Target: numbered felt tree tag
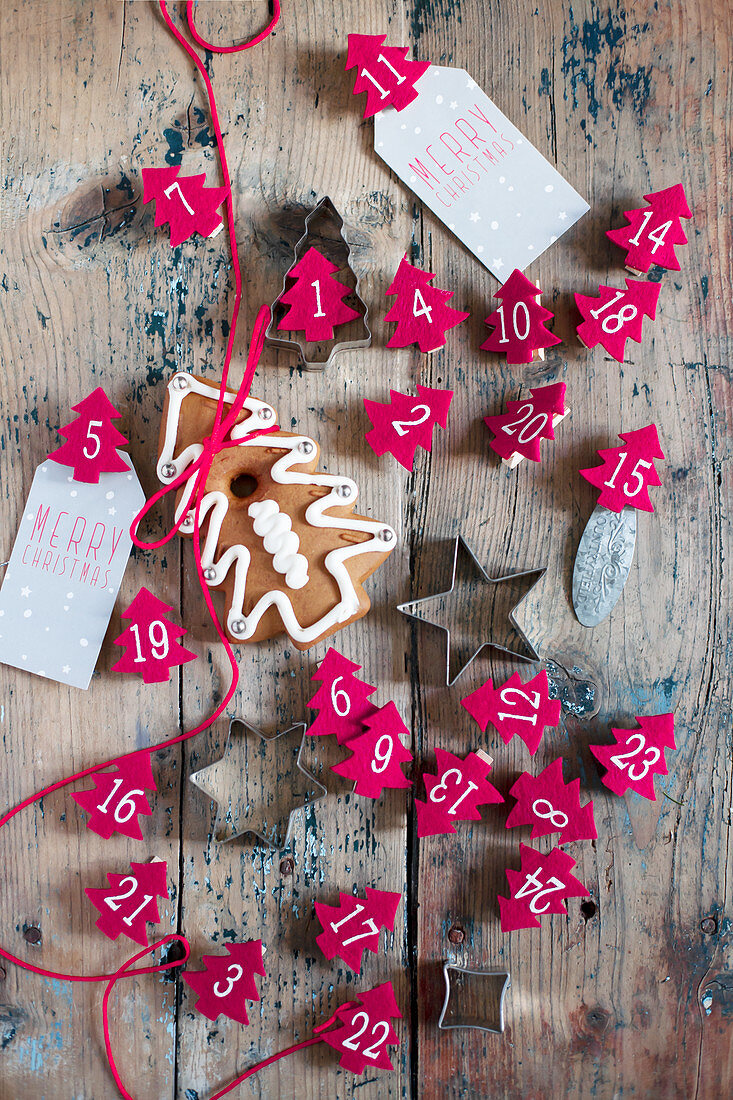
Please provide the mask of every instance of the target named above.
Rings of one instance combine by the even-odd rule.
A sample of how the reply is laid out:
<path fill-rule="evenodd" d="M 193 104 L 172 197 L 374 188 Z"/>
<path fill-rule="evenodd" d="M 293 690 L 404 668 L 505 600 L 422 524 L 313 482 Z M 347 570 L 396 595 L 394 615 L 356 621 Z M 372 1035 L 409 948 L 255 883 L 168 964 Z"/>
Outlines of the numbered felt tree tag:
<path fill-rule="evenodd" d="M 655 511 L 649 497 L 649 487 L 662 484 L 653 462 L 666 458 L 660 446 L 656 425 L 651 424 L 641 429 L 618 434 L 624 443 L 621 447 L 598 450 L 603 465 L 579 470 L 582 477 L 601 490 L 597 504 L 618 513 L 627 505 L 648 512 Z"/>
<path fill-rule="evenodd" d="M 178 626 L 166 617 L 173 607 L 156 598 L 146 587 L 141 587 L 131 604 L 122 614 L 122 618 L 130 621 L 130 625 L 115 641 L 115 645 L 125 647 L 124 655 L 112 666 L 112 671 L 139 674 L 147 684 L 166 682 L 170 679 L 170 669 L 196 659 L 196 655 L 175 641 L 187 633 L 185 628 Z"/>
<path fill-rule="evenodd" d="M 545 439 L 554 440 L 554 429 L 568 413 L 564 400 L 566 388 L 565 383 L 554 383 L 549 385 L 530 389 L 530 397 L 521 400 L 507 401 L 507 413 L 484 417 L 486 424 L 495 437 L 489 446 L 513 469 L 524 458 L 540 462 L 540 440 Z"/>
<path fill-rule="evenodd" d="M 429 388 L 417 385 L 417 397 L 390 390 L 390 403 L 382 403 L 364 399 L 365 410 L 374 427 L 364 435 L 370 447 L 379 457 L 389 451 L 405 469 L 412 472 L 417 446 L 429 451 L 432 447 L 433 430 L 436 424 L 446 428 L 449 408 L 454 391 Z"/>
<path fill-rule="evenodd" d="M 509 794 L 518 801 L 507 818 L 506 827 L 510 828 L 532 825 L 531 839 L 559 832 L 558 843 L 563 844 L 575 841 L 597 839 L 592 800 L 582 807 L 580 803 L 580 780 L 576 779 L 565 785 L 563 778 L 563 758 L 557 758 L 536 776 L 524 771 L 511 787 Z"/>
<path fill-rule="evenodd" d="M 413 759 L 412 753 L 402 744 L 401 736 L 409 736 L 409 731 L 401 719 L 394 703 L 390 702 L 364 719 L 365 731 L 350 740 L 346 746 L 352 755 L 342 763 L 332 766 L 333 772 L 355 781 L 354 793 L 378 800 L 385 788 L 408 788 L 413 784 L 402 772 L 401 765 Z"/>
<path fill-rule="evenodd" d="M 351 288 L 334 277 L 340 269 L 312 246 L 288 272 L 288 278 L 294 282 L 280 297 L 280 303 L 289 307 L 277 326 L 279 330 L 294 331 L 303 331 L 306 342 L 333 340 L 334 328 L 360 317 L 359 312 L 346 304 L 342 299 L 352 293 Z"/>
<path fill-rule="evenodd" d="M 266 976 L 263 960 L 263 947 L 261 939 L 225 945 L 227 954 L 221 955 L 204 955 L 201 960 L 205 968 L 197 971 L 187 970 L 182 975 L 184 981 L 198 996 L 195 1006 L 197 1011 L 213 1022 L 223 1015 L 242 1025 L 249 1024 L 246 1001 L 259 1001 L 260 997 L 255 981 L 255 975 Z"/>
<path fill-rule="evenodd" d="M 215 237 L 223 227 L 223 220 L 218 211 L 230 191 L 227 187 L 205 186 L 206 177 L 204 173 L 191 176 L 180 176 L 180 166 L 142 169 L 143 185 L 143 204 L 155 201 L 155 226 L 160 226 L 167 222 L 170 227 L 170 245 L 175 248 L 197 232 L 203 237 Z"/>
<path fill-rule="evenodd" d="M 439 289 L 430 285 L 435 275 L 412 266 L 404 256 L 396 274 L 386 293 L 390 296 L 396 296 L 396 300 L 385 316 L 385 320 L 396 324 L 397 328 L 388 342 L 388 347 L 403 347 L 415 344 L 426 354 L 446 344 L 446 331 L 458 325 L 468 317 L 469 313 L 454 309 L 447 304 L 454 292 Z"/>
<path fill-rule="evenodd" d="M 615 745 L 590 745 L 590 751 L 607 770 L 602 779 L 603 783 L 617 795 L 623 795 L 629 790 L 655 802 L 654 776 L 668 774 L 664 749 L 676 749 L 674 737 L 674 718 L 672 713 L 660 715 L 647 717 L 637 716 L 638 729 L 634 730 L 611 729 L 616 741 Z"/>
<path fill-rule="evenodd" d="M 600 344 L 613 359 L 623 362 L 627 338 L 641 342 L 643 318 L 655 319 L 661 284 L 635 280 L 626 278 L 626 291 L 604 285 L 600 285 L 598 297 L 575 294 L 575 300 L 584 321 L 577 327 L 577 335 L 583 345 L 590 349 Z"/>
<path fill-rule="evenodd" d="M 436 747 L 437 775 L 423 773 L 427 797 L 425 801 L 415 799 L 417 818 L 417 836 L 422 837 L 456 832 L 455 822 L 465 820 L 480 820 L 481 816 L 478 806 L 490 803 L 500 803 L 504 801 L 497 789 L 486 779 L 491 770 L 491 759 L 481 752 L 471 752 L 463 758 Z"/>
<path fill-rule="evenodd" d="M 500 895 L 498 899 L 500 911 L 502 932 L 507 932 L 519 929 L 540 927 L 540 917 L 546 914 L 558 913 L 567 914 L 564 898 L 590 896 L 581 882 L 570 873 L 577 862 L 559 848 L 554 848 L 547 856 L 526 845 L 520 843 L 521 870 L 505 869 L 510 891 L 509 898 Z"/>
<path fill-rule="evenodd" d="M 378 709 L 368 699 L 377 689 L 354 675 L 363 667 L 351 661 L 330 646 L 311 679 L 322 684 L 307 706 L 319 712 L 307 732 L 312 736 L 324 736 L 335 735 L 339 743 L 343 743 L 363 731 L 363 720 Z"/>
<path fill-rule="evenodd" d="M 470 695 L 461 700 L 461 704 L 475 719 L 484 731 L 490 722 L 497 730 L 507 745 L 515 735 L 522 739 L 531 754 L 535 754 L 541 742 L 545 727 L 556 727 L 560 721 L 561 705 L 559 700 L 550 698 L 547 674 L 544 670 L 523 685 L 518 673 L 514 673 L 501 687 L 495 688 L 491 679 Z"/>
<path fill-rule="evenodd" d="M 379 948 L 380 929 L 393 931 L 396 914 L 402 895 L 396 892 L 382 891 L 367 887 L 365 898 L 361 899 L 350 894 L 339 892 L 339 906 L 330 906 L 321 902 L 315 902 L 316 914 L 323 930 L 316 941 L 328 960 L 338 956 L 349 967 L 357 973 L 361 970 L 363 953 L 366 949 L 376 954 Z"/>
<path fill-rule="evenodd" d="M 351 33 L 348 38 L 348 47 L 346 71 L 356 68 L 353 94 L 358 95 L 366 91 L 367 97 L 363 118 L 367 119 L 386 106 L 391 106 L 397 111 L 401 111 L 417 98 L 416 83 L 429 67 L 429 63 L 406 59 L 407 47 L 385 47 L 386 35 L 364 35 Z"/>
<path fill-rule="evenodd" d="M 116 448 L 127 444 L 129 440 L 112 425 L 112 420 L 119 419 L 121 415 L 110 402 L 103 388 L 99 387 L 72 408 L 80 415 L 73 421 L 58 430 L 67 441 L 59 448 L 48 455 L 49 460 L 73 468 L 73 481 L 97 484 L 102 473 L 127 472 L 128 464 Z"/>
<path fill-rule="evenodd" d="M 157 791 L 152 772 L 150 753 L 143 752 L 119 760 L 111 770 L 93 774 L 94 787 L 72 794 L 72 798 L 89 814 L 86 826 L 106 840 L 116 832 L 133 839 L 142 840 L 142 835 L 139 816 L 150 816 L 152 811 L 145 791 Z"/>
<path fill-rule="evenodd" d="M 402 1015 L 398 1007 L 391 982 L 386 982 L 381 985 L 358 995 L 358 1001 L 345 1004 L 335 1013 L 340 1025 L 322 1033 L 322 1040 L 341 1054 L 339 1065 L 359 1075 L 367 1068 L 394 1069 L 386 1048 L 399 1045 L 399 1038 L 391 1023 L 391 1019 L 401 1019 Z"/>
<path fill-rule="evenodd" d="M 167 883 L 167 864 L 161 860 L 154 860 L 148 863 L 130 863 L 130 874 L 123 875 L 108 873 L 109 888 L 86 888 L 85 893 L 100 914 L 95 926 L 113 941 L 123 934 L 143 947 L 148 945 L 146 923 L 158 923 L 160 919 L 157 898 L 169 898 Z"/>
<path fill-rule="evenodd" d="M 682 219 L 688 219 L 692 217 L 682 185 L 678 184 L 672 187 L 643 196 L 648 206 L 623 212 L 629 225 L 618 229 L 607 231 L 607 237 L 627 251 L 625 263 L 627 268 L 636 274 L 646 273 L 654 265 L 672 270 L 679 270 L 680 266 L 674 246 L 687 243 L 687 237 L 682 226 Z"/>
<path fill-rule="evenodd" d="M 531 363 L 537 351 L 544 360 L 544 349 L 563 342 L 546 328 L 545 322 L 554 316 L 552 312 L 541 306 L 537 300 L 541 292 L 539 288 L 529 281 L 520 270 L 515 269 L 504 284 L 494 295 L 502 304 L 486 318 L 485 323 L 493 328 L 485 342 L 481 345 L 482 349 L 505 354 L 508 364 Z"/>

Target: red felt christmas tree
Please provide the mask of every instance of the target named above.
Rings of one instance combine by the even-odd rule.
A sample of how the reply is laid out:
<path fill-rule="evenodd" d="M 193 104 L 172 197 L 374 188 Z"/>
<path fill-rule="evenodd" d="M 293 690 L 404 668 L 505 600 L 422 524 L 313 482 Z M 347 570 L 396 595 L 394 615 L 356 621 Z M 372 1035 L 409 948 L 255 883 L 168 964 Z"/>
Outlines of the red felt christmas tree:
<path fill-rule="evenodd" d="M 675 245 L 688 243 L 681 221 L 692 217 L 682 185 L 678 184 L 661 191 L 643 196 L 649 206 L 625 211 L 625 216 L 629 224 L 621 228 L 607 231 L 608 238 L 627 251 L 625 266 L 636 274 L 647 273 L 652 264 L 671 270 L 680 270 L 680 265 L 675 252 Z"/>
<path fill-rule="evenodd" d="M 58 432 L 67 440 L 61 447 L 49 454 L 48 459 L 74 469 L 73 480 L 86 483 L 97 484 L 102 473 L 127 471 L 129 466 L 118 453 L 116 448 L 127 444 L 128 440 L 112 425 L 112 420 L 119 419 L 121 415 L 111 403 L 103 389 L 99 387 L 71 408 L 80 415 Z"/>
<path fill-rule="evenodd" d="M 348 50 L 345 71 L 357 67 L 353 94 L 368 93 L 364 116 L 365 120 L 389 105 L 399 111 L 415 100 L 419 94 L 414 85 L 429 67 L 429 62 L 420 62 L 406 59 L 407 47 L 384 47 L 386 35 L 362 35 L 351 33 L 348 38 Z"/>
<path fill-rule="evenodd" d="M 351 752 L 351 756 L 341 763 L 331 767 L 334 772 L 355 781 L 354 793 L 376 799 L 380 797 L 384 788 L 409 788 L 413 783 L 401 772 L 401 764 L 413 760 L 412 753 L 400 742 L 401 735 L 409 736 L 409 731 L 400 717 L 394 702 L 389 702 L 364 720 L 365 732 L 354 737 L 348 742 L 347 747 Z"/>
<path fill-rule="evenodd" d="M 183 975 L 183 981 L 199 996 L 195 1006 L 199 1012 L 213 1022 L 222 1014 L 240 1024 L 245 1025 L 249 1023 L 246 1000 L 256 1001 L 260 999 L 255 980 L 255 974 L 266 976 L 263 960 L 263 949 L 261 939 L 226 945 L 227 955 L 205 955 L 201 958 L 205 969 L 197 971 L 187 970 Z"/>
<path fill-rule="evenodd" d="M 186 629 L 173 623 L 166 617 L 173 607 L 156 598 L 145 586 L 141 588 L 121 618 L 131 620 L 131 624 L 115 641 L 116 645 L 126 647 L 125 652 L 112 667 L 114 671 L 141 674 L 145 683 L 156 683 L 169 681 L 171 668 L 195 659 L 196 655 L 179 644 L 176 640 L 187 633 Z"/>
<path fill-rule="evenodd" d="M 667 775 L 667 770 L 664 749 L 675 749 L 673 713 L 648 717 L 636 716 L 638 726 L 636 730 L 611 729 L 617 744 L 611 745 L 590 745 L 590 751 L 607 770 L 601 781 L 618 796 L 630 789 L 645 798 L 655 802 L 654 774 Z"/>
<path fill-rule="evenodd" d="M 515 782 L 508 793 L 518 801 L 506 820 L 506 828 L 532 825 L 531 839 L 560 832 L 558 843 L 564 844 L 575 841 L 597 838 L 592 801 L 581 807 L 580 802 L 580 780 L 576 779 L 568 784 L 564 783 L 562 769 L 563 763 L 562 758 L 557 758 L 536 776 L 524 771 Z"/>
<path fill-rule="evenodd" d="M 552 312 L 544 308 L 536 300 L 542 291 L 524 276 L 521 271 L 515 269 L 494 296 L 501 301 L 501 305 L 485 319 L 485 324 L 494 327 L 481 349 L 505 353 L 509 364 L 531 363 L 536 351 L 561 343 L 560 338 L 553 335 L 543 323 L 554 316 Z"/>
<path fill-rule="evenodd" d="M 547 673 L 543 670 L 532 679 L 523 684 L 518 673 L 514 673 L 501 687 L 495 688 L 491 679 L 460 702 L 475 719 L 483 731 L 490 721 L 507 745 L 515 735 L 523 740 L 532 755 L 536 753 L 546 727 L 556 727 L 559 721 L 561 710 L 560 700 L 549 698 L 549 684 Z"/>
<path fill-rule="evenodd" d="M 580 470 L 581 475 L 589 482 L 601 490 L 597 503 L 615 512 L 619 512 L 627 505 L 649 512 L 654 512 L 648 493 L 649 486 L 659 486 L 661 482 L 653 462 L 665 457 L 660 445 L 656 425 L 650 424 L 644 428 L 620 434 L 620 438 L 625 441 L 621 447 L 601 449 L 597 452 L 603 461 L 602 465 Z"/>
<path fill-rule="evenodd" d="M 138 815 L 150 816 L 152 811 L 144 791 L 157 789 L 153 777 L 149 753 L 144 752 L 132 756 L 120 758 L 112 770 L 99 772 L 93 775 L 94 786 L 71 796 L 88 814 L 87 827 L 106 840 L 115 832 L 139 840 L 143 839 Z"/>
<path fill-rule="evenodd" d="M 604 285 L 600 285 L 598 297 L 575 294 L 577 306 L 584 320 L 577 328 L 578 339 L 589 349 L 600 343 L 612 358 L 623 363 L 626 340 L 630 339 L 640 343 L 644 316 L 654 320 L 661 284 L 626 278 L 626 291 Z"/>
<path fill-rule="evenodd" d="M 498 415 L 484 417 L 485 422 L 495 437 L 490 444 L 491 448 L 507 462 L 515 466 L 515 455 L 540 462 L 540 439 L 554 439 L 554 427 L 567 413 L 564 400 L 566 388 L 565 383 L 555 383 L 546 386 L 533 388 L 528 398 L 507 402 L 507 412 Z"/>
<path fill-rule="evenodd" d="M 563 898 L 588 896 L 588 891 L 581 882 L 570 873 L 576 861 L 560 848 L 554 848 L 546 856 L 528 846 L 520 844 L 521 871 L 506 868 L 506 874 L 510 889 L 510 897 L 498 896 L 502 931 L 507 932 L 518 929 L 540 927 L 539 917 L 547 913 L 568 913 Z"/>
<path fill-rule="evenodd" d="M 160 226 L 166 222 L 170 225 L 170 247 L 176 247 L 197 232 L 205 237 L 215 236 L 224 225 L 218 210 L 228 194 L 228 187 L 205 186 L 206 177 L 204 173 L 191 176 L 180 176 L 180 166 L 142 169 L 143 183 L 143 204 L 155 200 L 155 225 Z"/>
<path fill-rule="evenodd" d="M 364 399 L 365 409 L 373 425 L 372 429 L 364 436 L 375 453 L 380 456 L 389 450 L 405 469 L 412 471 L 417 447 L 430 451 L 432 447 L 433 429 L 437 423 L 445 429 L 453 391 L 424 387 L 418 384 L 416 397 L 390 389 L 390 402 L 384 403 Z"/>
<path fill-rule="evenodd" d="M 281 295 L 279 302 L 290 307 L 278 324 L 278 330 L 295 331 L 304 331 L 306 342 L 329 340 L 334 337 L 334 328 L 359 317 L 360 313 L 341 300 L 352 291 L 349 287 L 333 277 L 340 269 L 312 246 L 288 272 L 288 277 L 295 282 Z"/>
<path fill-rule="evenodd" d="M 411 266 L 404 256 L 386 295 L 397 297 L 385 317 L 385 321 L 397 323 L 396 330 L 388 342 L 388 347 L 404 347 L 416 343 L 422 352 L 430 352 L 446 344 L 446 331 L 458 325 L 468 317 L 470 313 L 453 309 L 447 303 L 453 296 L 453 292 L 429 285 L 436 275 Z"/>
<path fill-rule="evenodd" d="M 386 982 L 381 985 L 358 995 L 359 1001 L 347 1003 L 337 1010 L 336 1015 L 340 1025 L 322 1033 L 322 1040 L 341 1054 L 339 1065 L 359 1075 L 366 1067 L 389 1069 L 394 1068 L 387 1051 L 389 1045 L 399 1045 L 399 1038 L 391 1023 L 391 1019 L 401 1019 L 402 1015 L 398 1007 L 391 982 Z"/>
<path fill-rule="evenodd" d="M 490 758 L 480 753 L 471 752 L 462 758 L 436 747 L 435 752 L 438 769 L 437 775 L 423 774 L 427 797 L 425 801 L 415 799 L 418 837 L 456 832 L 455 823 L 460 820 L 480 820 L 481 814 L 477 807 L 489 803 L 500 803 L 504 801 L 500 793 L 487 779 L 491 767 Z"/>
<path fill-rule="evenodd" d="M 322 736 L 335 735 L 340 744 L 363 731 L 363 720 L 378 709 L 367 698 L 377 689 L 354 675 L 363 667 L 350 661 L 331 646 L 311 678 L 322 685 L 306 706 L 319 711 L 318 715 L 307 731 L 311 736 Z"/>
<path fill-rule="evenodd" d="M 366 886 L 366 896 L 362 899 L 343 892 L 339 893 L 339 905 L 331 906 L 321 902 L 315 902 L 316 915 L 323 929 L 316 941 L 329 961 L 338 955 L 357 974 L 361 969 L 363 952 L 367 950 L 376 953 L 379 947 L 380 928 L 393 930 L 397 908 L 402 896 L 399 892 L 381 891 Z"/>
<path fill-rule="evenodd" d="M 146 922 L 158 923 L 160 919 L 157 897 L 168 898 L 167 877 L 167 864 L 161 860 L 155 860 L 148 863 L 130 863 L 131 873 L 124 875 L 108 873 L 109 888 L 86 888 L 85 893 L 100 914 L 95 926 L 109 938 L 115 940 L 122 934 L 143 946 L 148 946 Z"/>

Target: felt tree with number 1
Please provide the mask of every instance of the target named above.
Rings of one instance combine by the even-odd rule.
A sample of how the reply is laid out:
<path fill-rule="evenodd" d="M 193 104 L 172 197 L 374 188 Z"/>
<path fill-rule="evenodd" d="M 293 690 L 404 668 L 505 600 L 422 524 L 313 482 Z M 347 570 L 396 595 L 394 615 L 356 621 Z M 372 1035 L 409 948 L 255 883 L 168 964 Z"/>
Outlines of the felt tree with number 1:
<path fill-rule="evenodd" d="M 486 318 L 485 323 L 494 329 L 480 348 L 505 354 L 509 364 L 531 363 L 536 351 L 561 343 L 560 338 L 553 335 L 543 323 L 553 317 L 552 312 L 541 306 L 536 300 L 541 293 L 540 288 L 531 283 L 519 270 L 515 269 L 494 296 L 500 300 L 500 306 Z"/>
<path fill-rule="evenodd" d="M 397 323 L 396 330 L 388 342 L 388 347 L 404 347 L 416 343 L 422 352 L 427 353 L 446 345 L 446 330 L 458 325 L 469 316 L 468 312 L 456 310 L 447 304 L 454 293 L 429 285 L 436 275 L 411 266 L 404 256 L 386 294 L 397 298 L 385 316 L 385 321 Z"/>
<path fill-rule="evenodd" d="M 125 652 L 113 666 L 113 671 L 140 674 L 145 683 L 160 683 L 170 680 L 170 669 L 195 659 L 196 655 L 175 641 L 188 632 L 166 618 L 173 607 L 156 598 L 146 587 L 142 587 L 121 618 L 131 620 L 131 625 L 115 640 L 115 644 L 126 647 Z"/>
<path fill-rule="evenodd" d="M 335 327 L 360 317 L 359 312 L 346 304 L 342 299 L 351 293 L 351 289 L 333 277 L 340 269 L 312 246 L 288 272 L 288 278 L 295 281 L 280 297 L 280 303 L 290 307 L 278 324 L 278 329 L 288 331 L 304 331 L 306 342 L 332 340 Z"/>

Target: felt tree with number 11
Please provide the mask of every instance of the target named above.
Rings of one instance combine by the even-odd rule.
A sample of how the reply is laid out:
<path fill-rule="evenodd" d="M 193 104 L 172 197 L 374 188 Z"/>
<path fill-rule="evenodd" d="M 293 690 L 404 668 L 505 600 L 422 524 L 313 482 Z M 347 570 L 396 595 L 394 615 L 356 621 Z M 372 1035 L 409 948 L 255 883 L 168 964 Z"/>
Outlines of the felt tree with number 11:
<path fill-rule="evenodd" d="M 306 342 L 332 340 L 334 333 L 334 328 L 359 317 L 360 313 L 341 300 L 352 292 L 349 287 L 333 277 L 340 269 L 312 246 L 288 272 L 288 278 L 295 280 L 293 285 L 281 295 L 280 302 L 290 307 L 278 324 L 278 329 L 288 331 L 304 331 Z"/>
<path fill-rule="evenodd" d="M 115 640 L 115 644 L 126 647 L 125 652 L 113 667 L 113 671 L 141 674 L 145 683 L 158 683 L 170 680 L 170 668 L 195 660 L 196 655 L 179 644 L 176 639 L 186 634 L 186 630 L 170 621 L 166 616 L 172 607 L 157 598 L 143 586 L 130 605 L 122 615 L 123 619 L 131 620 L 131 625 Z"/>

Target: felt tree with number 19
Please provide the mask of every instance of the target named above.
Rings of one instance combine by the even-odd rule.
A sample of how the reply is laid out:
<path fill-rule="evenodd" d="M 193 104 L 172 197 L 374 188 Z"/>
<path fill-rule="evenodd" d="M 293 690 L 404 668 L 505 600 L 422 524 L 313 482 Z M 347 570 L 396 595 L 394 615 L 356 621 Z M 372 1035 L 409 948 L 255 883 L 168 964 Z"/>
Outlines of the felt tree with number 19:
<path fill-rule="evenodd" d="M 447 304 L 454 293 L 430 285 L 435 275 L 412 266 L 404 256 L 387 292 L 387 296 L 397 296 L 395 301 L 385 316 L 385 321 L 397 323 L 396 330 L 388 342 L 388 347 L 404 347 L 416 343 L 422 352 L 427 353 L 444 346 L 446 342 L 445 332 L 461 323 L 470 313 L 454 309 Z"/>
<path fill-rule="evenodd" d="M 334 333 L 334 328 L 360 317 L 360 313 L 341 300 L 352 290 L 334 277 L 340 269 L 312 246 L 289 271 L 287 276 L 295 282 L 280 296 L 280 303 L 290 307 L 278 324 L 278 329 L 288 331 L 304 331 L 306 342 L 332 340 Z"/>
<path fill-rule="evenodd" d="M 179 644 L 176 639 L 188 633 L 185 629 L 170 621 L 166 615 L 173 607 L 156 598 L 145 586 L 141 588 L 133 601 L 122 614 L 122 618 L 131 620 L 131 625 L 115 640 L 115 644 L 126 647 L 125 652 L 113 667 L 113 671 L 141 674 L 145 683 L 160 683 L 170 680 L 170 669 L 195 659 L 196 655 Z"/>

